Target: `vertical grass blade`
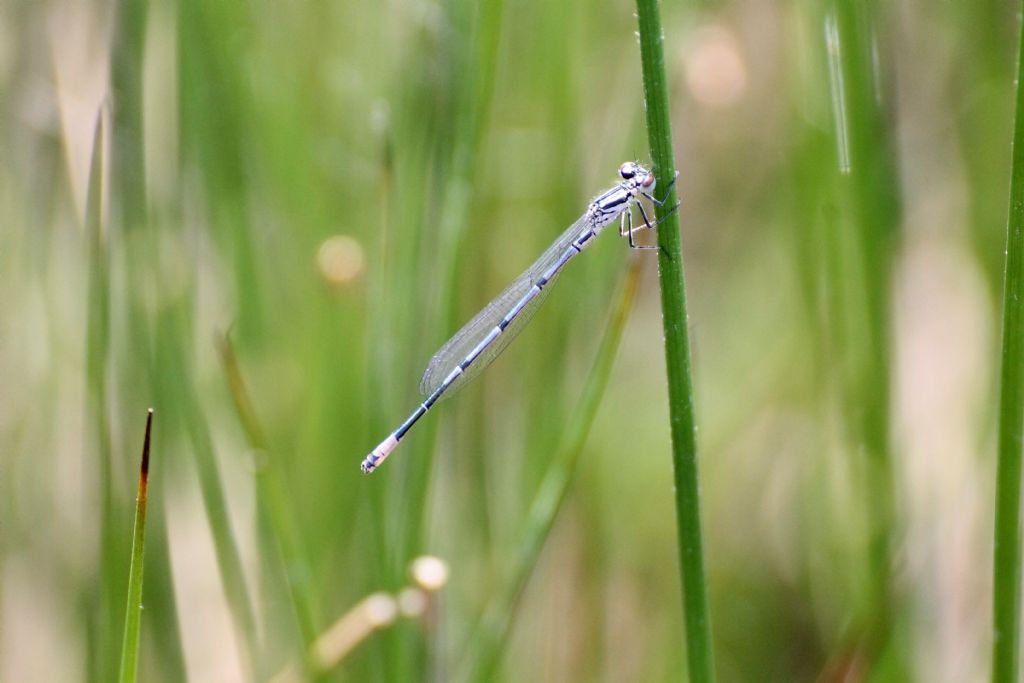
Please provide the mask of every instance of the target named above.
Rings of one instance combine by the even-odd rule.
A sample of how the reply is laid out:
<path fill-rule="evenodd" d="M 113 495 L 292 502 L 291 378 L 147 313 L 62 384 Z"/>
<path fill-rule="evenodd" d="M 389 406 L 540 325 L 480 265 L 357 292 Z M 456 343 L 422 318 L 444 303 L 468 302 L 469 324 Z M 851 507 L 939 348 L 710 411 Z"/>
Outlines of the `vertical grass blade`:
<path fill-rule="evenodd" d="M 462 83 L 456 96 L 465 101 L 456 111 L 455 140 L 451 168 L 446 174 L 446 181 L 437 230 L 439 290 L 443 297 L 441 318 L 449 329 L 456 322 L 457 298 L 460 288 L 456 286 L 458 253 L 469 223 L 467 219 L 473 196 L 473 186 L 481 135 L 491 101 L 500 35 L 503 2 L 488 2 L 477 7 L 474 3 L 453 4 L 450 8 L 453 25 L 461 26 L 459 36 L 465 40 L 461 46 L 457 65 Z M 432 458 L 413 459 L 410 463 L 410 488 L 403 494 L 408 503 L 404 513 L 415 521 L 407 526 L 413 532 L 402 539 L 396 569 L 402 572 L 409 558 L 421 552 L 427 525 L 421 511 L 426 508 Z"/>
<path fill-rule="evenodd" d="M 177 394 L 185 397 L 185 425 L 194 453 L 204 508 L 214 544 L 222 584 L 238 636 L 238 643 L 242 664 L 250 666 L 250 675 L 258 677 L 261 671 L 261 652 L 258 645 L 257 626 L 254 603 L 247 587 L 239 542 L 229 515 L 225 484 L 218 469 L 216 452 L 209 424 L 198 406 L 199 399 L 194 387 L 182 376 L 182 385 L 175 388 Z M 173 359 L 183 367 L 182 358 Z"/>
<path fill-rule="evenodd" d="M 276 545 L 275 549 L 284 568 L 283 573 L 304 646 L 308 648 L 315 639 L 314 597 L 310 594 L 308 582 L 301 578 L 309 574 L 308 562 L 300 549 L 296 527 L 289 510 L 288 497 L 277 470 L 271 462 L 256 463 L 256 483 L 258 490 L 257 504 L 260 508 L 260 518 L 265 519 Z M 271 453 L 268 441 L 258 419 L 230 340 L 227 336 L 217 336 L 217 346 L 235 408 L 250 445 L 257 452 L 260 459 L 270 460 Z"/>
<path fill-rule="evenodd" d="M 897 253 L 902 213 L 899 178 L 892 131 L 888 88 L 884 81 L 890 60 L 877 28 L 880 10 L 861 0 L 843 0 L 827 3 L 831 16 L 827 34 L 837 58 L 831 84 L 838 95 L 834 110 L 836 135 L 847 152 L 845 160 L 840 154 L 838 185 L 844 219 L 834 226 L 847 235 L 836 234 L 837 245 L 845 245 L 840 262 L 852 287 L 841 312 L 850 331 L 843 358 L 852 370 L 845 379 L 846 411 L 857 451 L 865 456 L 856 463 L 863 468 L 861 496 L 868 526 L 866 645 L 873 669 L 899 680 L 912 676 L 903 625 L 893 575 L 893 552 L 900 522 L 897 512 L 890 440 L 892 399 L 891 326 L 893 254 Z"/>
<path fill-rule="evenodd" d="M 145 542 L 145 526 L 147 506 L 149 463 L 153 409 L 148 409 L 139 478 L 128 588 L 128 594 L 122 647 L 119 682 L 124 683 L 134 683 L 137 676 L 141 614 L 142 607 L 143 565 Z"/>
<path fill-rule="evenodd" d="M 658 229 L 659 267 L 666 360 L 681 577 L 688 657 L 689 679 L 695 682 L 714 681 L 714 669 L 701 529 L 696 438 L 683 266 L 678 213 L 663 214 L 678 201 L 674 186 L 663 208 L 658 209 L 660 224 Z M 663 49 L 664 38 L 657 0 L 637 0 L 637 7 L 648 137 L 652 155 L 653 170 L 664 186 L 675 175 Z"/>
<path fill-rule="evenodd" d="M 94 273 L 97 295 L 106 280 L 108 303 L 117 290 L 110 282 L 110 271 L 106 266 L 115 267 L 122 238 L 142 233 L 147 221 L 142 110 L 143 90 L 142 76 L 148 0 L 119 0 L 113 5 L 114 21 L 111 39 L 109 104 L 111 115 L 109 146 L 110 212 L 106 261 L 95 264 L 107 271 Z M 127 501 L 118 496 L 114 476 L 103 476 L 99 484 L 104 507 L 101 532 L 101 579 L 103 632 L 96 656 L 98 665 L 94 681 L 113 681 L 118 672 L 117 637 L 128 558 L 124 541 L 127 531 Z M 111 474 L 121 470 L 116 448 L 108 447 L 101 455 L 101 474 Z M 121 377 L 128 376 L 128 365 L 137 361 L 134 354 L 109 366 Z M 129 315 L 135 340 L 140 338 L 142 316 Z M 109 363 L 97 358 L 98 369 L 105 370 Z M 110 326 L 115 316 L 108 309 L 106 325 Z M 111 326 L 105 333 L 108 346 L 114 330 Z M 114 393 L 103 389 L 103 394 L 109 401 Z M 106 383 L 106 376 L 97 379 Z"/>
<path fill-rule="evenodd" d="M 85 451 L 87 459 L 97 464 L 101 501 L 101 586 L 88 593 L 84 607 L 90 621 L 88 636 L 90 658 L 88 667 L 91 680 L 101 680 L 112 675 L 114 663 L 106 652 L 113 647 L 112 636 L 115 631 L 114 609 L 104 589 L 113 587 L 113 571 L 108 569 L 116 556 L 115 503 L 111 484 L 111 438 L 109 425 L 107 380 L 110 340 L 110 286 L 108 274 L 109 254 L 102 207 L 104 155 L 104 132 L 101 115 L 97 115 L 94 131 L 85 217 L 85 226 L 89 241 L 89 276 L 87 300 L 87 331 L 85 353 L 85 405 L 89 434 Z"/>
<path fill-rule="evenodd" d="M 518 605 L 565 500 L 576 471 L 576 465 L 601 403 L 630 310 L 635 300 L 643 259 L 633 259 L 618 298 L 618 303 L 605 330 L 595 361 L 574 412 L 568 423 L 560 448 L 547 470 L 530 507 L 522 535 L 519 539 L 510 577 L 501 590 L 490 601 L 466 651 L 467 659 L 457 680 L 468 682 L 493 680 Z"/>
<path fill-rule="evenodd" d="M 997 447 L 998 451 L 994 547 L 992 679 L 994 683 L 1011 683 L 1018 680 L 1019 662 L 1020 616 L 1021 540 L 1020 499 L 1024 421 L 1024 87 L 1021 82 L 1021 65 L 1024 61 L 1024 32 L 1020 32 L 1016 87 L 1016 108 L 1014 128 L 1003 297 L 1002 343 Z"/>

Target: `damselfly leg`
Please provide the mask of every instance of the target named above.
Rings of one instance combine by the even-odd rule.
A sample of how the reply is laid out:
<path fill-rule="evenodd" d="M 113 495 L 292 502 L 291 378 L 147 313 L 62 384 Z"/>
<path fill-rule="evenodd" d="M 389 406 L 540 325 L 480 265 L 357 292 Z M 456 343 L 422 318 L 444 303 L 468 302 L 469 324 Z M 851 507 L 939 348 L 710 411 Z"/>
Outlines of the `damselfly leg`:
<path fill-rule="evenodd" d="M 673 178 L 665 188 L 664 199 L 660 200 L 656 198 L 652 195 L 646 192 L 640 192 L 643 196 L 650 200 L 658 206 L 663 206 L 668 197 L 671 192 L 671 188 L 675 185 L 679 175 L 679 171 L 676 171 Z M 678 209 L 678 202 L 675 208 Z"/>
<path fill-rule="evenodd" d="M 632 212 L 631 208 L 623 212 L 620 224 L 620 236 L 627 237 L 629 248 L 637 250 L 655 250 L 659 247 L 656 245 L 645 245 L 635 243 L 633 236 L 635 232 L 648 229 L 654 229 L 657 224 L 651 224 L 639 204 L 636 206 L 641 209 L 641 214 L 644 220 L 644 225 L 634 228 L 632 225 Z"/>
<path fill-rule="evenodd" d="M 619 231 L 620 237 L 627 237 L 630 248 L 638 250 L 649 250 L 658 249 L 657 245 L 642 245 L 636 244 L 633 238 L 633 233 L 641 230 L 654 229 L 670 215 L 681 207 L 679 201 L 671 209 L 653 223 L 649 219 L 643 206 L 640 202 L 636 202 L 635 206 L 639 210 L 644 224 L 633 228 L 632 223 L 632 205 L 622 213 Z M 664 198 L 660 200 L 645 192 L 640 192 L 643 196 L 649 199 L 659 207 L 664 205 L 679 174 L 677 170 L 673 179 L 666 187 Z"/>

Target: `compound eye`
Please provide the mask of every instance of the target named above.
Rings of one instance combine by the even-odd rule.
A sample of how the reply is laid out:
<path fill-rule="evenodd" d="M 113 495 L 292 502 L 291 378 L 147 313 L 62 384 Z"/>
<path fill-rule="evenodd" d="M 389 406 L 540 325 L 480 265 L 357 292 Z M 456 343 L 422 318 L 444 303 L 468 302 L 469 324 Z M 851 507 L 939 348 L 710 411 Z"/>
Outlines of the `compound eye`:
<path fill-rule="evenodd" d="M 654 184 L 655 178 L 653 174 L 648 174 L 641 183 L 643 187 L 647 188 Z"/>
<path fill-rule="evenodd" d="M 625 163 L 620 167 L 619 172 L 622 177 L 627 180 L 631 179 L 635 176 L 635 172 L 633 164 L 629 163 Z"/>

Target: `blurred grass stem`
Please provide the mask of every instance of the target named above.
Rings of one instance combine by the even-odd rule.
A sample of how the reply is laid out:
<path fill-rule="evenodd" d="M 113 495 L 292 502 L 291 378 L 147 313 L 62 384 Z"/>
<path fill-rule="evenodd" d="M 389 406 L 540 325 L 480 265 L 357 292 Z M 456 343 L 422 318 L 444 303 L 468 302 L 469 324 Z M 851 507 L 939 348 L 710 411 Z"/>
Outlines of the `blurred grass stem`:
<path fill-rule="evenodd" d="M 289 506 L 287 493 L 273 462 L 273 454 L 258 419 L 229 337 L 225 335 L 217 337 L 217 348 L 235 408 L 250 445 L 256 451 L 255 482 L 258 490 L 257 503 L 260 507 L 260 516 L 269 526 L 268 530 L 276 546 L 275 550 L 284 566 L 284 575 L 304 646 L 309 647 L 315 638 L 314 598 L 309 594 L 309 586 L 305 578 L 309 571 L 308 563 L 300 548 Z"/>
<path fill-rule="evenodd" d="M 714 681 L 714 667 L 701 528 L 696 435 L 683 264 L 678 212 L 665 215 L 677 202 L 677 190 L 674 186 L 657 213 L 661 222 L 658 229 L 659 267 L 665 346 L 678 539 L 689 674 L 689 679 L 694 682 Z M 663 50 L 664 37 L 657 0 L 637 0 L 637 6 L 648 136 L 655 176 L 664 182 L 675 176 L 674 159 Z"/>
<path fill-rule="evenodd" d="M 466 649 L 469 659 L 463 666 L 460 681 L 492 681 L 511 628 L 518 605 L 565 501 L 570 487 L 575 478 L 576 466 L 604 395 L 628 316 L 636 297 L 643 258 L 633 258 L 617 299 L 618 303 L 605 330 L 595 361 L 574 412 L 567 425 L 561 445 L 547 470 L 530 507 L 512 564 L 511 578 L 489 603 L 469 645 Z"/>
<path fill-rule="evenodd" d="M 910 676 L 907 653 L 896 636 L 898 608 L 892 573 L 894 539 L 898 533 L 890 441 L 891 385 L 891 302 L 893 256 L 897 249 L 901 216 L 900 184 L 890 124 L 889 95 L 884 82 L 885 71 L 877 65 L 889 63 L 877 30 L 877 8 L 861 0 L 839 0 L 829 5 L 833 44 L 829 49 L 838 51 L 838 69 L 832 74 L 833 86 L 841 91 L 841 110 L 833 112 L 835 132 L 848 156 L 839 156 L 838 185 L 848 220 L 835 223 L 837 244 L 842 244 L 839 269 L 846 282 L 836 282 L 836 286 L 849 286 L 855 296 L 844 299 L 839 320 L 846 323 L 845 361 L 849 373 L 844 380 L 853 452 L 865 454 L 856 464 L 862 468 L 861 494 L 867 523 L 868 545 L 866 623 L 870 653 L 880 667 L 898 680 Z"/>

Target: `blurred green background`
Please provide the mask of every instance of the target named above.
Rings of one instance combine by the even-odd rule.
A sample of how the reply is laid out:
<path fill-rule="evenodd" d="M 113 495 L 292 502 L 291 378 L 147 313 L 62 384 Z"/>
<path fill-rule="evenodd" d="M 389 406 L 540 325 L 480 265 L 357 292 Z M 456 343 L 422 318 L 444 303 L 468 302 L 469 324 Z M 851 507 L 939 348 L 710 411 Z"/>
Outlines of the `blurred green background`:
<path fill-rule="evenodd" d="M 416 406 L 418 378 L 435 349 L 537 256 L 613 180 L 622 160 L 648 160 L 634 6 L 627 0 L 309 2 L 8 0 L 0 9 L 0 680 L 112 681 L 119 658 L 138 462 L 147 407 L 155 408 L 140 680 L 265 681 L 298 662 L 305 647 L 372 592 L 402 590 L 413 558 L 428 553 L 446 561 L 450 579 L 421 613 L 373 632 L 317 680 L 681 681 L 685 666 L 656 260 L 606 235 L 570 267 L 528 330 L 479 380 L 426 417 L 376 475 L 362 476 L 358 462 Z M 995 373 L 1017 17 L 1013 3 L 740 2 L 663 4 L 694 362 L 707 564 L 716 664 L 721 681 L 983 680 L 988 672 Z M 641 274 L 636 298 L 596 416 L 539 558 L 530 553 L 528 512 L 570 424 L 632 259 Z"/>

